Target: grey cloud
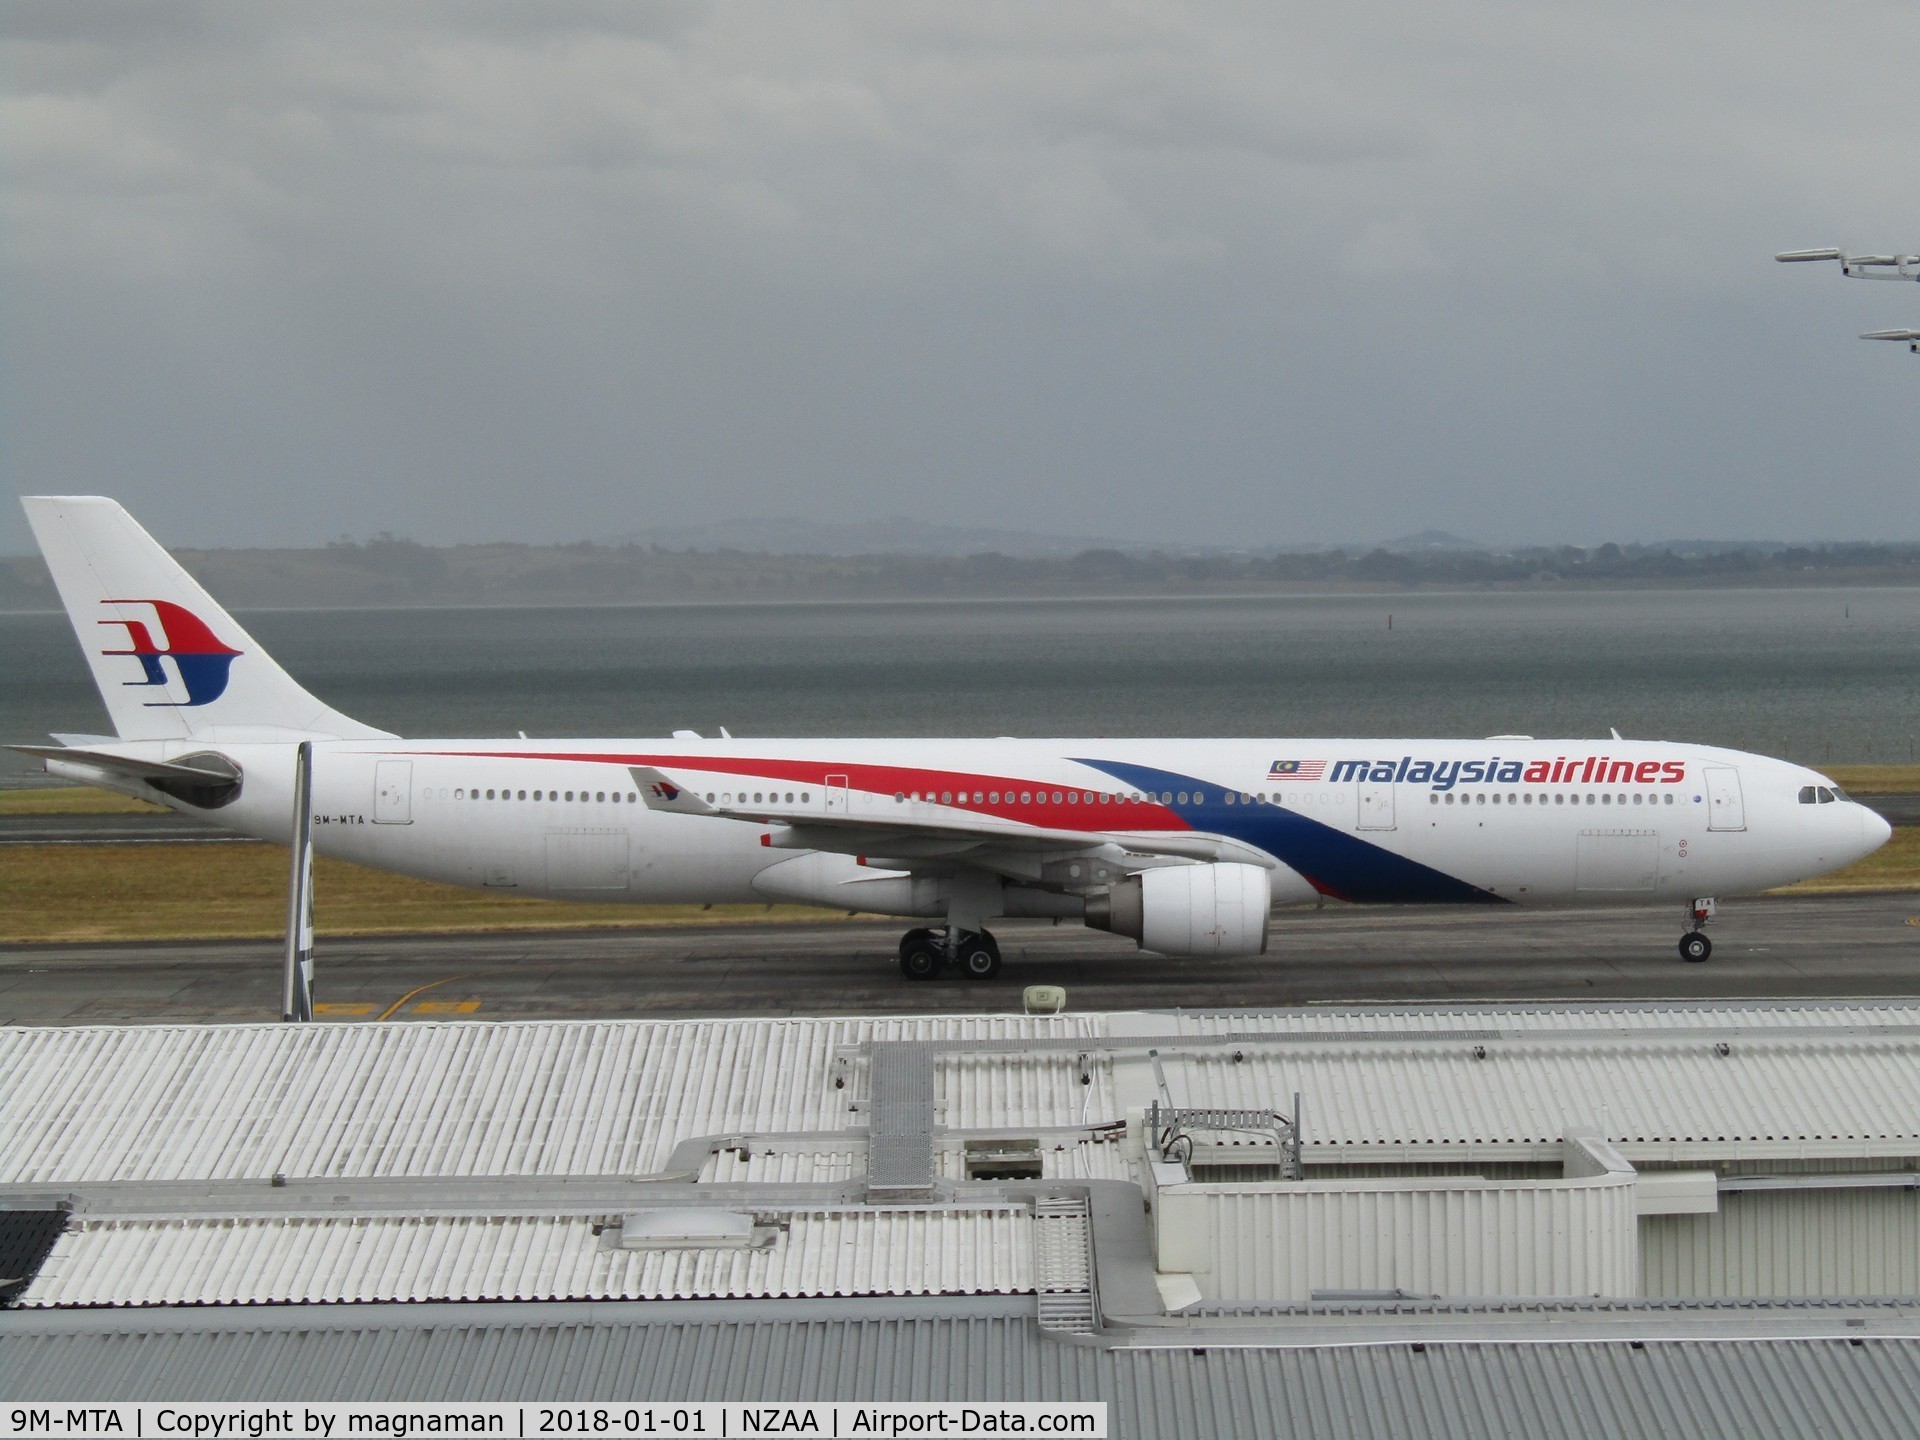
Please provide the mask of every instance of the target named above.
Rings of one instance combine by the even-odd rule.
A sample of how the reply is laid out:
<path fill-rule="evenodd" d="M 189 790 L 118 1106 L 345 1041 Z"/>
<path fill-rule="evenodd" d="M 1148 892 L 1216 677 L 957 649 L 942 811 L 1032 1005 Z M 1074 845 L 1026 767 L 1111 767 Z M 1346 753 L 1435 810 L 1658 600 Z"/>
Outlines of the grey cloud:
<path fill-rule="evenodd" d="M 9 61 L 0 106 L 9 228 L 0 280 L 12 303 L 0 411 L 12 488 L 114 489 L 185 539 L 298 540 L 392 528 L 430 539 L 617 533 L 752 514 L 867 515 L 1178 540 L 1354 540 L 1436 526 L 1497 539 L 1648 538 L 1666 533 L 1915 534 L 1920 508 L 1902 467 L 1915 366 L 1849 339 L 1856 330 L 1920 320 L 1920 293 L 1772 267 L 1787 244 L 1912 245 L 1900 62 L 1920 41 L 1920 16 L 1905 5 L 1572 7 L 1476 0 L 1448 7 L 1101 4 L 516 5 L 14 4 L 0 16 Z"/>

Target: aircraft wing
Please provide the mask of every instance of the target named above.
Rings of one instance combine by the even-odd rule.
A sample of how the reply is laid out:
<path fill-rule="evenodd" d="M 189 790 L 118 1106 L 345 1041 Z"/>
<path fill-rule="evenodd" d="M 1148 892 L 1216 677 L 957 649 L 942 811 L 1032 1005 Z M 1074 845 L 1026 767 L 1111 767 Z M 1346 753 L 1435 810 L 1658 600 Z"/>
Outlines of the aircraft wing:
<path fill-rule="evenodd" d="M 691 787 L 654 767 L 630 766 L 643 801 L 651 808 L 677 813 L 706 815 L 768 826 L 770 847 L 821 851 L 913 861 L 966 863 L 993 870 L 1027 872 L 1038 860 L 1082 854 L 1133 855 L 1147 864 L 1168 859 L 1207 861 L 1230 859 L 1270 866 L 1270 858 L 1229 839 L 1196 833 L 1173 834 L 1109 832 L 1035 826 L 955 811 L 942 814 L 878 818 L 858 815 L 798 814 L 779 808 L 708 803 Z"/>

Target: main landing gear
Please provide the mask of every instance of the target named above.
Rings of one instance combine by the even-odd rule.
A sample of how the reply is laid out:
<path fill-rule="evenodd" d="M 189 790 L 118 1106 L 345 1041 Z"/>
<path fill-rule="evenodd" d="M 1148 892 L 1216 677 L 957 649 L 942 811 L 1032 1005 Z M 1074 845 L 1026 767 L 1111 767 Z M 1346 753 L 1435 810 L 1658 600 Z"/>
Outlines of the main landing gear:
<path fill-rule="evenodd" d="M 912 981 L 932 980 L 946 964 L 952 963 L 970 980 L 990 980 L 1000 972 L 1002 961 L 997 943 L 989 931 L 949 930 L 937 931 L 923 928 L 909 931 L 899 942 L 899 958 L 902 974 Z"/>
<path fill-rule="evenodd" d="M 1685 962 L 1698 963 L 1706 961 L 1712 953 L 1712 942 L 1703 932 L 1703 928 L 1713 917 L 1716 907 L 1715 899 L 1709 897 L 1694 900 L 1690 907 L 1691 927 L 1681 938 L 1678 944 L 1679 955 Z"/>

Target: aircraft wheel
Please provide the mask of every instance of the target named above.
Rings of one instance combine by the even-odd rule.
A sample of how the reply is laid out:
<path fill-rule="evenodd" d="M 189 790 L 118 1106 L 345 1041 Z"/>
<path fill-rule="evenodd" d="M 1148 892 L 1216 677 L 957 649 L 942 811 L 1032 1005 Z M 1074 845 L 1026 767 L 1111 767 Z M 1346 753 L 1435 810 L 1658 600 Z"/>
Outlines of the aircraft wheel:
<path fill-rule="evenodd" d="M 989 935 L 982 933 L 966 938 L 959 949 L 958 960 L 962 971 L 968 979 L 981 981 L 990 980 L 1000 972 L 1002 963 L 998 948 Z"/>
<path fill-rule="evenodd" d="M 1679 954 L 1684 961 L 1691 963 L 1701 963 L 1708 959 L 1712 951 L 1712 942 L 1705 934 L 1698 932 L 1690 932 L 1681 938 L 1678 945 Z"/>
<path fill-rule="evenodd" d="M 936 939 L 930 935 L 902 944 L 900 959 L 900 969 L 905 978 L 917 981 L 931 980 L 938 974 L 944 959 L 941 947 Z"/>

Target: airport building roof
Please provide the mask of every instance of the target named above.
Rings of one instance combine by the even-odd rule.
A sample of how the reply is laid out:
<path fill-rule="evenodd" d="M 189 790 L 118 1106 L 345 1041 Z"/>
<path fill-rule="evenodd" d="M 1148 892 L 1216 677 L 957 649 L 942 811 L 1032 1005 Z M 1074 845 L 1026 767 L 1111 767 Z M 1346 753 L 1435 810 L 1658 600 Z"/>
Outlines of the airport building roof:
<path fill-rule="evenodd" d="M 50 1398 L 351 1397 L 1108 1398 L 1118 1433 L 1656 1434 L 1681 1415 L 1700 1433 L 1800 1434 L 1888 1427 L 1893 1399 L 1920 1392 L 1920 1302 L 1920 1142 L 1920 1003 L 1334 1006 L 1263 1013 L 1136 1012 L 1040 1017 L 80 1027 L 0 1030 L 0 1202 L 36 1272 L 0 1317 L 0 1389 Z M 1758 1295 L 1784 1253 L 1811 1256 L 1788 1301 L 1688 1309 L 1677 1297 Z M 1171 1100 L 1194 1126 L 1185 1152 L 1142 1125 L 1145 1107 Z M 1301 1169 L 1261 1117 L 1302 1115 Z"/>
<path fill-rule="evenodd" d="M 1722 1333 L 1696 1341 L 1657 1338 L 1493 1343 L 1469 1330 L 1459 1342 L 1266 1346 L 1219 1339 L 1102 1348 L 1047 1340 L 1015 1302 L 991 1299 L 883 1304 L 730 1302 L 636 1305 L 337 1307 L 301 1311 L 73 1312 L 58 1316 L 0 1316 L 0 1368 L 7 1392 L 50 1401 L 288 1399 L 493 1400 L 555 1395 L 584 1400 L 1107 1400 L 1111 1435 L 1142 1437 L 1210 1435 L 1476 1437 L 1495 1434 L 1639 1440 L 1684 1433 L 1711 1438 L 1904 1434 L 1920 1384 L 1920 1341 L 1833 1337 L 1745 1339 Z"/>
<path fill-rule="evenodd" d="M 874 1058 L 888 1046 L 922 1046 L 933 1069 L 932 1125 L 946 1133 L 1072 1129 L 1121 1120 L 1160 1094 L 1146 1052 L 1156 1049 L 1178 1105 L 1287 1109 L 1300 1092 L 1308 1160 L 1356 1154 L 1413 1159 L 1492 1146 L 1544 1156 L 1573 1128 L 1591 1128 L 1638 1160 L 1912 1154 L 1920 1138 L 1920 1008 L 1910 1004 L 1804 1004 L 1781 1010 L 1762 1006 L 1434 1007 L 1316 1009 L 1260 1015 L 1109 1014 L 1066 1017 L 168 1026 L 16 1029 L 0 1033 L 0 1185 L 323 1177 L 655 1175 L 673 1168 L 675 1148 L 706 1136 L 834 1136 L 869 1127 Z"/>
<path fill-rule="evenodd" d="M 740 1237 L 694 1235 L 635 1243 L 621 1215 L 436 1216 L 430 1215 L 272 1216 L 183 1219 L 81 1219 L 67 1230 L 17 1304 L 24 1308 L 90 1306 L 831 1296 L 1033 1292 L 1031 1216 L 1026 1206 L 959 1204 L 913 1207 L 758 1208 L 741 1216 L 752 1228 Z M 737 1214 L 720 1209 L 664 1214 L 684 1224 Z"/>

